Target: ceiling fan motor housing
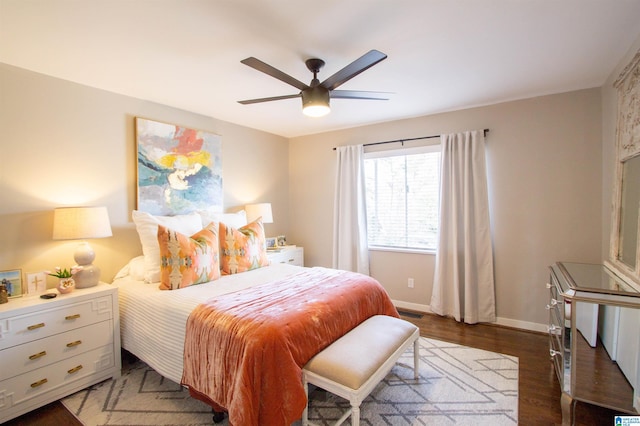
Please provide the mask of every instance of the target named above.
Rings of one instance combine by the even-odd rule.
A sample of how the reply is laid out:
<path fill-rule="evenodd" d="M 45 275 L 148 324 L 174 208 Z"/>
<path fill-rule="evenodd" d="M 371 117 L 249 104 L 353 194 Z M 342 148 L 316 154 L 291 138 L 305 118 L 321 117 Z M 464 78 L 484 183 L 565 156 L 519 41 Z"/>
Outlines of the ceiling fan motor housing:
<path fill-rule="evenodd" d="M 301 91 L 303 108 L 309 106 L 320 104 L 329 105 L 329 98 L 330 100 L 329 90 L 321 86 L 315 86 Z"/>

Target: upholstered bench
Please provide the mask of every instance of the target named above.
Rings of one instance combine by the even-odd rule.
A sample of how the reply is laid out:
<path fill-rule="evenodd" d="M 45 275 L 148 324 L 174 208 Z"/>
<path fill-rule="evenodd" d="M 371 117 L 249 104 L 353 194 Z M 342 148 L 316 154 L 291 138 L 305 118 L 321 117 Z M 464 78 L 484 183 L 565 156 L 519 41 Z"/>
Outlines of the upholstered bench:
<path fill-rule="evenodd" d="M 419 329 L 414 325 L 401 319 L 382 315 L 377 315 L 366 320 L 316 355 L 303 367 L 303 384 L 308 397 L 308 385 L 312 384 L 350 401 L 351 407 L 335 424 L 339 425 L 351 415 L 352 426 L 358 426 L 360 419 L 360 404 L 389 372 L 399 358 L 413 342 L 414 348 L 414 378 L 418 379 L 419 369 Z M 307 406 L 303 413 L 302 422 L 304 426 L 310 425 Z"/>

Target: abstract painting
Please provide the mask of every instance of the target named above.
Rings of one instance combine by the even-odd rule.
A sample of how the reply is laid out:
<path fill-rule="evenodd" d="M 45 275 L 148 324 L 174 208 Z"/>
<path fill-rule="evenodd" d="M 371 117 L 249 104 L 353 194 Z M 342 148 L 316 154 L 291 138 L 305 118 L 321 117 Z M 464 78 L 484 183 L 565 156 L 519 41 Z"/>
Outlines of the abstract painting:
<path fill-rule="evenodd" d="M 221 139 L 219 135 L 166 123 L 158 122 L 136 117 L 137 165 L 137 209 L 155 215 L 169 215 L 186 214 L 199 210 L 222 211 L 223 203 L 221 148 Z"/>

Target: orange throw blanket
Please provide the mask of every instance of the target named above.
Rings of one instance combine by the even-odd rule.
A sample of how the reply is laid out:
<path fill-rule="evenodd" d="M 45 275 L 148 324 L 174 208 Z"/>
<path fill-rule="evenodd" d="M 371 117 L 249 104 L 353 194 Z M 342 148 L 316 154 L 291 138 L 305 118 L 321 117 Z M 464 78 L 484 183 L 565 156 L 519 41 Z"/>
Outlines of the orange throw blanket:
<path fill-rule="evenodd" d="M 361 274 L 324 268 L 311 268 L 281 280 L 221 296 L 197 306 L 188 318 L 184 354 L 184 369 L 181 383 L 189 388 L 191 395 L 217 408 L 228 410 L 230 424 L 238 426 L 256 425 L 263 426 L 272 425 L 287 426 L 300 418 L 307 402 L 301 380 L 301 370 L 310 358 L 369 317 L 380 314 L 398 317 L 398 313 L 385 290 L 375 279 Z"/>

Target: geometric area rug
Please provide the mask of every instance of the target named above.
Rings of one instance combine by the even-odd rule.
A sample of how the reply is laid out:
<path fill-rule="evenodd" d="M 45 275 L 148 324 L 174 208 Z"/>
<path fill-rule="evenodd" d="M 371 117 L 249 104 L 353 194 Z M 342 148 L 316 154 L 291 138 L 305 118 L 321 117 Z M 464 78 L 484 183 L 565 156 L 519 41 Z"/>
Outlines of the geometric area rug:
<path fill-rule="evenodd" d="M 510 356 L 420 337 L 420 374 L 418 380 L 413 379 L 413 352 L 411 346 L 386 377 L 361 404 L 361 425 L 516 425 L 518 420 L 518 358 Z M 64 398 L 62 402 L 85 426 L 124 425 L 212 425 L 211 410 L 207 405 L 190 397 L 188 392 L 177 384 L 161 376 L 140 360 L 123 366 L 122 376 L 116 380 L 107 380 Z M 320 424 L 327 424 L 338 419 L 349 406 L 349 402 L 326 392 L 316 391 L 310 394 L 310 420 Z M 226 418 L 220 425 L 228 425 Z M 344 424 L 350 424 L 350 418 Z"/>

